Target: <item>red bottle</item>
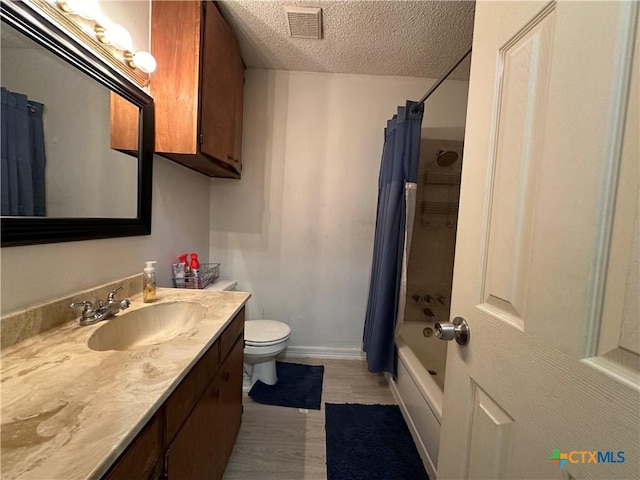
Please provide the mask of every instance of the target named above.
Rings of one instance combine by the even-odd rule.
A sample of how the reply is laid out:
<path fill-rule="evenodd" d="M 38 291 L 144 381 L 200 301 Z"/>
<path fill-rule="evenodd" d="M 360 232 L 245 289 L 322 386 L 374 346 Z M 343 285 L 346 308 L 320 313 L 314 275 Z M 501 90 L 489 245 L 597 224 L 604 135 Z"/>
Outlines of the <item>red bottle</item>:
<path fill-rule="evenodd" d="M 191 259 L 190 266 L 193 277 L 195 284 L 195 288 L 200 289 L 202 288 L 202 286 L 199 269 L 200 265 L 196 253 L 191 253 Z"/>
<path fill-rule="evenodd" d="M 179 256 L 179 262 L 185 265 L 185 274 L 189 274 L 190 272 L 190 268 L 189 263 L 187 260 L 187 258 L 188 254 L 186 253 Z"/>
<path fill-rule="evenodd" d="M 200 263 L 199 263 L 198 259 L 198 255 L 195 253 L 191 253 L 191 260 L 190 265 L 191 269 L 194 274 L 194 275 L 199 274 Z"/>

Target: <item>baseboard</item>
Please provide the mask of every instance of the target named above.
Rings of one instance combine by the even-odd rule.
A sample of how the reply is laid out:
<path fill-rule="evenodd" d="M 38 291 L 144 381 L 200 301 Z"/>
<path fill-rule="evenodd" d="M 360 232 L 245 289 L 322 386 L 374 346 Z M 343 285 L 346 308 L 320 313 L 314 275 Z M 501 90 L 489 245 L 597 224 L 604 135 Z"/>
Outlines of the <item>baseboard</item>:
<path fill-rule="evenodd" d="M 399 392 L 396 384 L 391 375 L 387 372 L 384 373 L 385 377 L 388 383 L 393 396 L 400 409 L 403 416 L 413 438 L 414 442 L 430 480 L 437 480 L 437 472 L 428 454 L 425 446 L 421 439 L 410 415 Z"/>
<path fill-rule="evenodd" d="M 284 354 L 284 358 L 308 358 L 358 360 L 365 360 L 365 354 L 358 348 L 336 348 L 328 347 L 306 346 L 288 346 Z"/>

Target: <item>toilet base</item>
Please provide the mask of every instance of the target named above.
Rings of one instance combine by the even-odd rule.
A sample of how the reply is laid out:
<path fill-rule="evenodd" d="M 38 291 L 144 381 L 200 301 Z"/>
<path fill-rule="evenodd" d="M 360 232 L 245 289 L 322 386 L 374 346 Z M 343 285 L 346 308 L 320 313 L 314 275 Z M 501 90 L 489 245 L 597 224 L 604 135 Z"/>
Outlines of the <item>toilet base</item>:
<path fill-rule="evenodd" d="M 242 391 L 244 392 L 248 392 L 251 388 L 252 387 L 251 380 L 251 376 L 248 372 L 247 367 L 250 367 L 245 364 L 244 366 L 243 377 Z"/>
<path fill-rule="evenodd" d="M 271 358 L 270 360 L 248 364 L 245 363 L 244 367 L 246 372 L 250 375 L 251 379 L 250 385 L 253 386 L 257 380 L 259 380 L 268 385 L 274 385 L 277 383 L 278 379 L 276 371 L 275 359 Z"/>

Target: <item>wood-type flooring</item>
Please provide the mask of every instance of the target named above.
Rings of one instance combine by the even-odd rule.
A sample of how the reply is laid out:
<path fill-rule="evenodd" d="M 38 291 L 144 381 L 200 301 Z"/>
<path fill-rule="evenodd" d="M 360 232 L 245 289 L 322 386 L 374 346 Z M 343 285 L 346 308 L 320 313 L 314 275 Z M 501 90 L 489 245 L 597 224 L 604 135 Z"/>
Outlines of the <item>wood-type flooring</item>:
<path fill-rule="evenodd" d="M 363 360 L 306 359 L 287 359 L 283 361 L 313 365 L 325 365 L 321 409 L 299 412 L 299 409 L 258 404 L 245 394 L 243 399 L 244 411 L 241 429 L 223 478 L 229 480 L 326 480 L 325 431 L 325 416 L 324 403 L 394 404 L 394 399 L 383 375 L 369 373 Z"/>

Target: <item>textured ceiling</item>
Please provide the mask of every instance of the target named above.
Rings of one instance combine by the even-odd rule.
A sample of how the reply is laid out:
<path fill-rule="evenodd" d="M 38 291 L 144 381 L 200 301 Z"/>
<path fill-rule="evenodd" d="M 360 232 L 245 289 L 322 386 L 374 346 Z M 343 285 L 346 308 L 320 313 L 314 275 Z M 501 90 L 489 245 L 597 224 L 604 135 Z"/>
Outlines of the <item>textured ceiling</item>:
<path fill-rule="evenodd" d="M 244 59 L 247 67 L 267 69 L 438 78 L 471 47 L 475 2 L 446 0 L 434 1 L 368 1 L 352 0 L 330 1 L 292 0 L 234 0 L 219 1 L 221 10 L 239 38 Z M 323 40 L 289 38 L 285 13 L 287 6 L 321 7 L 323 17 Z M 449 78 L 454 79 L 468 79 L 470 61 L 466 59 Z"/>

